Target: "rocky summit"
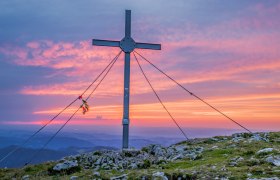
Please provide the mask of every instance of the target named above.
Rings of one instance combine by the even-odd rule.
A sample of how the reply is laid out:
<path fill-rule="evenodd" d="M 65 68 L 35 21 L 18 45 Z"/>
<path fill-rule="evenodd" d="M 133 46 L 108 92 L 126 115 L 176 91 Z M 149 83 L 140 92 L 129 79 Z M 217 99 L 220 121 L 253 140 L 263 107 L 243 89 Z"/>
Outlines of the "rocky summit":
<path fill-rule="evenodd" d="M 256 133 L 252 134 L 244 133 L 233 134 L 232 136 L 219 136 L 211 138 L 203 138 L 186 141 L 166 147 L 159 145 L 150 145 L 141 149 L 127 149 L 122 151 L 108 150 L 97 151 L 66 157 L 57 162 L 53 161 L 35 165 L 31 165 L 20 169 L 0 169 L 0 179 L 23 179 L 27 180 L 36 179 L 68 179 L 72 180 L 85 179 L 113 179 L 117 180 L 126 179 L 176 179 L 180 180 L 187 179 L 242 179 L 255 180 L 259 179 L 274 180 L 279 180 L 280 174 L 280 132 L 271 132 L 269 133 Z"/>

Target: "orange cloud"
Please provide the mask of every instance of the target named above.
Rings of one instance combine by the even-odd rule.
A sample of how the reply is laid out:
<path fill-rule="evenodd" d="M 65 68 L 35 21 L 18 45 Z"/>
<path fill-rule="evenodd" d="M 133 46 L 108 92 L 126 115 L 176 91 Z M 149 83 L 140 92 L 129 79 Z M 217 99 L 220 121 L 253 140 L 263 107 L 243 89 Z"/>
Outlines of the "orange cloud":
<path fill-rule="evenodd" d="M 249 128 L 256 129 L 260 125 L 264 128 L 276 129 L 277 130 L 279 126 L 279 115 L 278 111 L 280 102 L 280 94 L 255 94 L 253 95 L 248 95 L 232 97 L 221 97 L 208 99 L 207 101 L 235 120 L 245 125 Z M 239 127 L 204 104 L 196 99 L 190 100 L 183 100 L 164 102 L 165 105 L 178 122 L 185 127 L 194 127 L 239 128 Z M 155 103 L 132 104 L 130 108 L 130 115 L 132 126 L 156 126 L 173 127 L 174 125 L 172 121 L 159 103 L 155 101 Z M 83 125 L 89 124 L 112 125 L 120 125 L 122 116 L 122 105 L 114 105 L 110 104 L 106 105 L 90 105 L 91 107 L 89 112 L 84 115 L 80 111 L 72 122 Z M 52 109 L 37 111 L 33 114 L 40 115 L 53 115 L 60 111 L 62 107 Z M 72 107 L 60 117 L 63 119 L 67 119 L 77 108 Z M 95 116 L 101 116 L 105 119 L 95 120 Z"/>

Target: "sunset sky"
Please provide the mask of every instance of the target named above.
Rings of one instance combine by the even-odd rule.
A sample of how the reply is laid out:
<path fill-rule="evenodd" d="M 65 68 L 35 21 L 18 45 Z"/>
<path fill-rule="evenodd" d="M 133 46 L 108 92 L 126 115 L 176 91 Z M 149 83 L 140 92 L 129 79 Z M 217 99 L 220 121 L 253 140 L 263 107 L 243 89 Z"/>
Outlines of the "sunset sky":
<path fill-rule="evenodd" d="M 119 48 L 91 46 L 92 38 L 100 39 L 121 40 L 124 35 L 124 27 L 125 9 L 132 9 L 132 37 L 139 42 L 161 43 L 162 51 L 136 50 L 187 88 L 235 120 L 252 130 L 280 130 L 280 4 L 279 0 L 261 1 L 186 0 L 170 1 L 165 0 L 145 1 L 106 1 L 101 0 L 67 1 L 8 0 L 0 2 L 0 124 L 2 128 L 14 126 L 40 126 L 50 119 L 80 94 L 105 67 L 120 50 Z M 171 113 L 182 127 L 186 130 L 193 127 L 241 129 L 234 124 L 185 92 L 168 79 L 139 58 L 154 87 Z M 83 115 L 81 110 L 69 124 L 89 127 L 107 126 L 121 128 L 123 93 L 123 75 L 124 55 L 122 54 L 111 71 L 89 101 L 90 111 Z M 153 127 L 176 127 L 154 95 L 141 73 L 132 55 L 131 60 L 131 105 L 130 112 L 131 126 L 140 128 Z M 78 101 L 52 124 L 56 126 L 63 123 L 82 102 Z"/>

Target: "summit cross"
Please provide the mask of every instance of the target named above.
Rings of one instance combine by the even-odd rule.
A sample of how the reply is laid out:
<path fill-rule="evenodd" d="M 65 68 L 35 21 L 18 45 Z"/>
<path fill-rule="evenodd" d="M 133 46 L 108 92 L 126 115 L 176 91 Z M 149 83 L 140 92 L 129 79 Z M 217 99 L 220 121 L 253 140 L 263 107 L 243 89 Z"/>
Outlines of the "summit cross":
<path fill-rule="evenodd" d="M 125 53 L 124 72 L 124 90 L 123 111 L 123 122 L 122 120 L 123 128 L 123 133 L 122 148 L 124 149 L 128 149 L 129 147 L 129 107 L 130 85 L 130 54 L 135 48 L 144 49 L 161 50 L 161 45 L 159 44 L 143 43 L 135 42 L 133 38 L 131 36 L 131 10 L 126 10 L 125 13 L 125 37 L 120 41 L 101 40 L 97 39 L 93 39 L 92 41 L 92 45 L 101 46 L 120 47 L 123 52 Z"/>

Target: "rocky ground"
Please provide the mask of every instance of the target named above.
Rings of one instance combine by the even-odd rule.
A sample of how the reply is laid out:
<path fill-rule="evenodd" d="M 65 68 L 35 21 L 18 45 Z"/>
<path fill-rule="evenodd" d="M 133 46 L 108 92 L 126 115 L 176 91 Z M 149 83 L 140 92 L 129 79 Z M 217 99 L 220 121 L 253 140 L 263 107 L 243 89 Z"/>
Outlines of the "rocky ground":
<path fill-rule="evenodd" d="M 167 147 L 156 145 L 150 145 L 139 150 L 133 149 L 122 151 L 97 151 L 64 158 L 58 162 L 49 162 L 42 164 L 28 166 L 21 169 L 0 169 L 0 179 L 22 179 L 26 180 L 31 179 L 106 179 L 225 179 L 247 179 L 249 180 L 262 179 L 278 180 L 280 176 L 280 132 L 272 132 L 270 133 L 259 133 L 251 134 L 245 133 L 235 134 L 228 137 L 224 136 L 186 141 Z"/>

